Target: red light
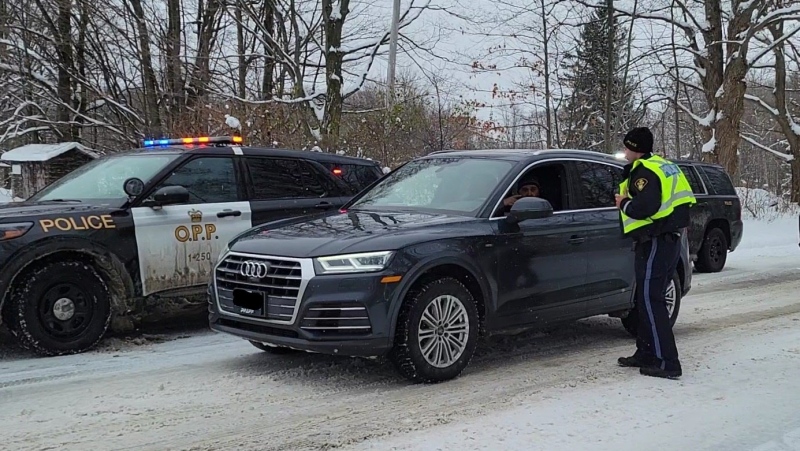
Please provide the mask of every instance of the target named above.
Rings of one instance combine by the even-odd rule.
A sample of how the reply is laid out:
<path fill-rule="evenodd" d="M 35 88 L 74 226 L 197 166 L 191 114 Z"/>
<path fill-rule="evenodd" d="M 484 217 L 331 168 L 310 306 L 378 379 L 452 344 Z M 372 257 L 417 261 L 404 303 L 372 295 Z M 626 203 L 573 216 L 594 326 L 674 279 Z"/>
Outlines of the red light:
<path fill-rule="evenodd" d="M 347 212 L 347 210 L 345 209 L 340 209 L 339 212 L 341 214 L 346 214 Z"/>
<path fill-rule="evenodd" d="M 199 137 L 198 139 L 197 137 L 197 142 L 202 143 L 208 143 L 209 141 L 209 137 Z"/>
<path fill-rule="evenodd" d="M 336 175 L 341 175 L 343 171 L 341 169 L 337 168 L 336 168 L 331 172 Z"/>

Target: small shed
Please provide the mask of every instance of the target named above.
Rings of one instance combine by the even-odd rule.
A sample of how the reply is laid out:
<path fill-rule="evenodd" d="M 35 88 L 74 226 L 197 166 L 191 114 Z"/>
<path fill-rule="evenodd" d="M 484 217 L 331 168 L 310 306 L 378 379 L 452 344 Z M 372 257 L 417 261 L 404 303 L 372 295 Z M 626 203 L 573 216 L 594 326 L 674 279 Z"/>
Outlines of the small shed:
<path fill-rule="evenodd" d="M 10 189 L 14 196 L 25 199 L 72 171 L 94 159 L 99 158 L 98 154 L 86 147 L 76 142 L 65 142 L 53 144 L 29 144 L 8 151 L 0 155 L 0 163 L 10 164 Z"/>
<path fill-rule="evenodd" d="M 10 189 L 10 175 L 11 167 L 9 164 L 0 162 L 0 188 Z"/>

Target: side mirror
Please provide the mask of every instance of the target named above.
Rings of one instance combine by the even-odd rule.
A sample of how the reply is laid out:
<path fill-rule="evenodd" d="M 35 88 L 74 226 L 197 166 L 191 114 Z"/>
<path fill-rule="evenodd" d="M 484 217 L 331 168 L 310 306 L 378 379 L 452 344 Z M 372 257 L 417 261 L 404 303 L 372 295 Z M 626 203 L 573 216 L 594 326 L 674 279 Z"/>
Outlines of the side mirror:
<path fill-rule="evenodd" d="M 535 197 L 524 197 L 515 202 L 510 211 L 507 218 L 509 222 L 516 223 L 522 222 L 527 220 L 540 219 L 553 216 L 553 208 L 549 201 Z"/>
<path fill-rule="evenodd" d="M 151 200 L 149 199 L 143 203 L 144 206 L 153 207 L 158 207 L 166 205 L 186 203 L 190 201 L 190 195 L 187 189 L 182 186 L 166 186 L 157 190 L 153 195 Z"/>
<path fill-rule="evenodd" d="M 125 192 L 128 196 L 132 198 L 137 197 L 143 193 L 144 189 L 144 183 L 141 179 L 133 177 L 125 180 L 123 187 Z"/>

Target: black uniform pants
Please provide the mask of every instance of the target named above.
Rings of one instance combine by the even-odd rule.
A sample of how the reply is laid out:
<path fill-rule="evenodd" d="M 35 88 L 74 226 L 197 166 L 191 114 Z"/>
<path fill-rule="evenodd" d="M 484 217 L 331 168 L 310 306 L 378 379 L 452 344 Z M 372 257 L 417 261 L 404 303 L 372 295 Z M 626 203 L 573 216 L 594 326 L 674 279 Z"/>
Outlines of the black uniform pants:
<path fill-rule="evenodd" d="M 635 254 L 635 263 L 637 290 L 637 307 L 639 318 L 637 345 L 637 355 L 649 360 L 655 358 L 654 362 L 664 370 L 674 370 L 680 368 L 678 354 L 665 299 L 665 292 L 676 269 L 680 256 L 681 241 L 675 234 L 658 235 L 649 241 L 637 243 Z"/>

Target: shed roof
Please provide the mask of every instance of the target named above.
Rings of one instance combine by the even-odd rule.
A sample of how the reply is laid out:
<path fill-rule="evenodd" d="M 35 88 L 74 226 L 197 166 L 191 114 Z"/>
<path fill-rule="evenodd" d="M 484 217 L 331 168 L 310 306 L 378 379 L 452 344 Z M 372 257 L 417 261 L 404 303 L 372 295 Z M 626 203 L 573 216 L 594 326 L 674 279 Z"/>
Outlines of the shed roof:
<path fill-rule="evenodd" d="M 76 150 L 92 158 L 96 158 L 100 156 L 88 148 L 76 142 L 65 142 L 53 144 L 29 144 L 8 151 L 0 155 L 0 160 L 10 162 L 45 162 L 72 150 Z"/>

